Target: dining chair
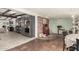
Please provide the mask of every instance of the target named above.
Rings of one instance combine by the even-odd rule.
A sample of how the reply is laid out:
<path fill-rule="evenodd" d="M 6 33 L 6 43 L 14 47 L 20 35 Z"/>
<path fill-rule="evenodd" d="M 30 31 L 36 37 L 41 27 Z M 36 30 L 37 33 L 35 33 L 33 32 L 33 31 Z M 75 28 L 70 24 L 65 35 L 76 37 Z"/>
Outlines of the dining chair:
<path fill-rule="evenodd" d="M 62 32 L 63 36 L 63 52 L 65 49 L 65 36 L 68 35 L 67 31 L 64 31 Z"/>
<path fill-rule="evenodd" d="M 72 34 L 74 32 L 70 30 L 69 29 L 69 34 Z"/>
<path fill-rule="evenodd" d="M 74 46 L 70 46 L 69 48 L 68 46 L 68 51 L 75 51 L 75 47 Z"/>
<path fill-rule="evenodd" d="M 60 34 L 59 31 L 60 31 L 62 27 L 63 26 L 59 25 L 57 27 L 58 36 Z"/>
<path fill-rule="evenodd" d="M 76 48 L 78 52 L 79 50 L 79 39 L 76 39 Z"/>

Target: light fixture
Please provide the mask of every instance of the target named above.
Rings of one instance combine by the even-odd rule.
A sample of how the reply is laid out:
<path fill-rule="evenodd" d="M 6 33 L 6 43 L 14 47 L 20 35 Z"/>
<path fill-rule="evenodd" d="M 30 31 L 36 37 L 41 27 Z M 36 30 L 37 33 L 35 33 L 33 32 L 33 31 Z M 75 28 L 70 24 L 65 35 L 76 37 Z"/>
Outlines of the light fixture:
<path fill-rule="evenodd" d="M 72 15 L 72 18 L 75 18 L 75 15 Z"/>

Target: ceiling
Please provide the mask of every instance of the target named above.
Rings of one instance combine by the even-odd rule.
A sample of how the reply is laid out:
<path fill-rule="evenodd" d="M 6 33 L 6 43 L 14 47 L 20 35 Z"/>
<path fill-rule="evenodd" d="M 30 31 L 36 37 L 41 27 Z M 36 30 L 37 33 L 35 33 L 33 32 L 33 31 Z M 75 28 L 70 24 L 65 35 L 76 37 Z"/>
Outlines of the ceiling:
<path fill-rule="evenodd" d="M 15 11 L 7 8 L 0 8 L 0 19 L 5 19 L 10 17 L 11 18 L 17 18 L 19 16 L 26 15 L 24 13 Z"/>
<path fill-rule="evenodd" d="M 79 15 L 79 8 L 24 8 L 24 9 L 34 13 L 38 13 L 37 14 L 49 17 L 71 17 L 73 15 Z"/>
<path fill-rule="evenodd" d="M 33 13 L 43 16 L 51 18 L 53 17 L 64 18 L 64 17 L 67 18 L 71 18 L 73 14 L 74 15 L 78 17 L 79 17 L 79 8 L 21 8 L 19 9 L 23 9 L 32 13 Z M 11 8 L 0 8 L 0 16 L 5 16 L 12 17 L 17 17 L 17 16 L 25 14 L 26 13 L 21 12 L 17 10 L 15 10 Z M 17 8 L 16 7 L 16 9 L 17 9 Z M 24 12 L 25 12 L 25 11 L 24 10 Z M 2 17 L 0 17 L 0 18 L 1 18 Z"/>

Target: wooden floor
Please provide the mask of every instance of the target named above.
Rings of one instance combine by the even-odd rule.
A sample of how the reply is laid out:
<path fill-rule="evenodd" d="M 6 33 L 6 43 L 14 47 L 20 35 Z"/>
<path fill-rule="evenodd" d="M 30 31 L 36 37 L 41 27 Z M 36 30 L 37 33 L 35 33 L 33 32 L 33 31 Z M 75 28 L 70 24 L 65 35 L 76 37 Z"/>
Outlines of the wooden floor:
<path fill-rule="evenodd" d="M 9 51 L 63 51 L 63 39 L 61 37 L 57 37 L 55 40 L 54 38 L 51 40 L 46 40 L 36 39 L 22 45 L 16 47 L 8 50 Z"/>

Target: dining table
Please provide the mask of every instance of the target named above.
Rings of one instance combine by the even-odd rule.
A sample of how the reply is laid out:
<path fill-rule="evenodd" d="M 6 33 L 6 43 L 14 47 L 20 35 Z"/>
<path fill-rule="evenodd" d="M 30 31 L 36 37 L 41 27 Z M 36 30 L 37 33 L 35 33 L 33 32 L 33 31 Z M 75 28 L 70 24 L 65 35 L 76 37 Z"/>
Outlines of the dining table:
<path fill-rule="evenodd" d="M 68 34 L 70 35 L 66 35 L 65 38 L 65 47 L 67 48 L 71 46 L 73 46 L 73 44 L 76 44 L 76 39 L 79 39 L 79 34 Z"/>

